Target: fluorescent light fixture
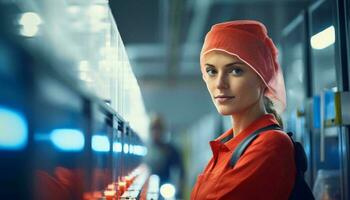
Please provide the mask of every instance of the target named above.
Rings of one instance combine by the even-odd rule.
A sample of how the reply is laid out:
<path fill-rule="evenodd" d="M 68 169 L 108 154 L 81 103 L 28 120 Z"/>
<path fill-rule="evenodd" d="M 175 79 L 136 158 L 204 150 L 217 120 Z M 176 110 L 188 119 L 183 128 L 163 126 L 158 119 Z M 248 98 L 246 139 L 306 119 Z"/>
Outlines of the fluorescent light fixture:
<path fill-rule="evenodd" d="M 109 76 L 113 74 L 112 73 L 111 74 L 113 66 L 111 62 L 108 60 L 101 60 L 98 62 L 99 70 L 107 75 L 108 74 Z"/>
<path fill-rule="evenodd" d="M 132 154 L 134 153 L 133 149 L 135 148 L 133 148 L 134 146 L 130 144 L 129 147 L 129 153 Z"/>
<path fill-rule="evenodd" d="M 154 193 L 158 193 L 159 192 L 159 188 L 160 178 L 158 175 L 154 174 L 152 174 L 149 179 L 149 183 L 147 184 L 149 184 L 148 188 L 148 192 Z"/>
<path fill-rule="evenodd" d="M 118 49 L 115 47 L 105 46 L 107 47 L 101 47 L 100 51 L 99 51 L 101 55 L 105 56 L 109 58 L 114 58 L 112 57 L 117 56 L 118 52 Z"/>
<path fill-rule="evenodd" d="M 119 153 L 122 152 L 122 144 L 119 142 L 114 142 L 113 145 L 113 152 Z"/>
<path fill-rule="evenodd" d="M 19 25 L 20 24 L 24 26 L 37 26 L 41 24 L 42 22 L 41 18 L 40 17 L 37 13 L 33 12 L 25 12 L 27 13 L 23 13 L 19 21 Z"/>
<path fill-rule="evenodd" d="M 83 150 L 85 142 L 84 136 L 82 132 L 80 130 L 74 129 L 54 129 L 51 133 L 50 138 L 55 147 L 60 150 L 65 151 L 79 151 Z"/>
<path fill-rule="evenodd" d="M 98 135 L 94 135 L 93 137 L 92 135 L 92 149 L 97 152 L 109 152 L 110 150 L 110 144 L 109 140 L 107 136 Z"/>
<path fill-rule="evenodd" d="M 125 154 L 129 153 L 129 145 L 128 144 L 124 144 L 124 152 Z"/>
<path fill-rule="evenodd" d="M 313 49 L 317 49 L 320 50 L 325 48 L 333 44 L 334 44 L 335 40 L 335 31 L 334 26 L 331 26 L 316 34 L 311 37 L 311 45 Z"/>
<path fill-rule="evenodd" d="M 160 193 L 163 197 L 165 199 L 173 199 L 175 196 L 176 191 L 174 185 L 167 183 L 165 184 L 163 184 L 160 188 Z"/>
<path fill-rule="evenodd" d="M 0 105 L 0 150 L 20 150 L 24 149 L 27 145 L 28 139 L 28 123 L 25 117 L 20 113 L 15 111 L 8 108 L 2 107 Z"/>
<path fill-rule="evenodd" d="M 39 30 L 38 26 L 23 26 L 20 31 L 20 34 L 27 37 L 33 37 L 37 34 Z"/>
<path fill-rule="evenodd" d="M 67 8 L 67 12 L 73 15 L 74 15 L 78 14 L 81 10 L 81 7 L 76 5 L 72 5 L 68 7 Z"/>
<path fill-rule="evenodd" d="M 89 62 L 86 60 L 81 60 L 79 63 L 79 71 L 89 71 Z"/>
<path fill-rule="evenodd" d="M 20 34 L 27 37 L 32 37 L 36 35 L 38 33 L 39 29 L 39 25 L 42 24 L 42 20 L 38 14 L 34 12 L 25 12 L 27 13 L 23 13 L 19 20 L 19 24 L 23 26 L 22 27 L 20 31 Z"/>
<path fill-rule="evenodd" d="M 80 71 L 79 74 L 79 78 L 84 81 L 89 83 L 93 82 L 92 78 L 91 77 L 90 73 L 89 73 L 85 71 Z"/>
<path fill-rule="evenodd" d="M 90 27 L 92 32 L 98 32 L 108 28 L 110 25 L 111 24 L 104 20 L 108 17 L 108 11 L 107 6 L 99 5 L 93 5 L 88 8 L 88 15 L 90 18 L 90 23 L 91 27 Z"/>
<path fill-rule="evenodd" d="M 88 14 L 91 18 L 91 19 L 95 21 L 96 20 L 102 20 L 108 16 L 108 12 L 106 11 L 108 11 L 106 6 L 98 5 L 93 5 L 88 8 Z"/>
<path fill-rule="evenodd" d="M 138 145 L 134 145 L 133 148 L 133 154 L 136 155 L 141 156 L 145 156 L 147 153 L 147 148 L 143 146 Z"/>
<path fill-rule="evenodd" d="M 97 32 L 107 29 L 110 25 L 109 23 L 101 21 L 92 21 L 91 23 L 91 27 L 90 27 L 92 32 Z"/>

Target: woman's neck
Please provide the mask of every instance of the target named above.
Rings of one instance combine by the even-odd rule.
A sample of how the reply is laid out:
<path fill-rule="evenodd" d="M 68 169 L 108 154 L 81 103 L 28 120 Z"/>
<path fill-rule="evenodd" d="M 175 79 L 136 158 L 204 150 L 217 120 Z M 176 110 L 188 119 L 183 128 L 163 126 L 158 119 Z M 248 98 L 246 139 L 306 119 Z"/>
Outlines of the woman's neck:
<path fill-rule="evenodd" d="M 232 122 L 233 130 L 234 138 L 253 122 L 258 119 L 262 116 L 268 113 L 265 111 L 264 103 L 260 101 L 258 101 L 247 109 L 241 112 L 233 114 L 231 117 L 232 117 Z"/>

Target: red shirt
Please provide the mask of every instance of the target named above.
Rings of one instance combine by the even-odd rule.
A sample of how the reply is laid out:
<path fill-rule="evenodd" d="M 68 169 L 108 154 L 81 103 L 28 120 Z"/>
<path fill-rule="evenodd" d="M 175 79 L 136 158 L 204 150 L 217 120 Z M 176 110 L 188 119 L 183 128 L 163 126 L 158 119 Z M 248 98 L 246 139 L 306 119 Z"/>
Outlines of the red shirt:
<path fill-rule="evenodd" d="M 221 141 L 233 135 L 233 129 L 229 130 L 210 143 L 213 154 L 213 156 L 207 165 L 203 173 L 198 176 L 197 181 L 191 193 L 191 200 L 205 200 L 209 199 L 232 200 L 281 200 L 288 199 L 293 188 L 296 172 L 294 157 L 294 148 L 292 142 L 287 134 L 276 130 L 269 130 L 259 135 L 249 146 L 232 169 L 229 165 L 229 161 L 237 145 L 250 134 L 256 130 L 272 124 L 279 124 L 272 114 L 266 114 L 261 117 L 252 123 L 240 133 L 225 143 Z"/>

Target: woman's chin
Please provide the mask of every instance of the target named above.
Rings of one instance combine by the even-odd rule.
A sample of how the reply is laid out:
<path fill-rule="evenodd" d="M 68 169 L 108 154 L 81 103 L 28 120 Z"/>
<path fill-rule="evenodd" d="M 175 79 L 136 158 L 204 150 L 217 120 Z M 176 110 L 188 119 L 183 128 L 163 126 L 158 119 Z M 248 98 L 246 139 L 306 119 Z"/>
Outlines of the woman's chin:
<path fill-rule="evenodd" d="M 227 115 L 231 115 L 235 112 L 233 110 L 218 108 L 217 109 L 218 113 L 221 115 L 225 115 L 225 116 Z"/>

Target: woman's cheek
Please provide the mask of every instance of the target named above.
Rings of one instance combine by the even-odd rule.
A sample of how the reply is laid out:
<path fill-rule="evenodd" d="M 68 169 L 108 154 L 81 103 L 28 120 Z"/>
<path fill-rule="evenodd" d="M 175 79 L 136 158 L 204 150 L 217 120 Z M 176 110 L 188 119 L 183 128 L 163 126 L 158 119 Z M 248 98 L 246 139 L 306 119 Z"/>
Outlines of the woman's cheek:
<path fill-rule="evenodd" d="M 236 95 L 238 96 L 241 103 L 245 104 L 249 104 L 257 98 L 254 97 L 258 95 L 257 94 L 256 86 L 249 81 L 243 81 L 238 85 L 241 87 L 237 87 L 235 91 L 236 91 Z"/>

